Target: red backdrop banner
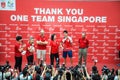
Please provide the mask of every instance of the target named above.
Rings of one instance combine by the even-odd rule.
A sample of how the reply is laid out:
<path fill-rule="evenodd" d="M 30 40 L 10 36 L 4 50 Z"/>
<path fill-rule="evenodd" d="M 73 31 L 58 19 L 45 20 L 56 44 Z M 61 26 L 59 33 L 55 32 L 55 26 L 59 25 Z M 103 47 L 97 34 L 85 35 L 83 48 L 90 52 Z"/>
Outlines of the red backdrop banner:
<path fill-rule="evenodd" d="M 57 38 L 59 39 L 63 38 L 63 36 L 62 31 L 66 29 L 67 30 L 69 31 L 69 35 L 73 38 L 73 51 L 74 57 L 77 62 L 78 56 L 78 40 L 81 36 L 81 32 L 83 32 L 83 31 L 87 33 L 87 37 L 90 42 L 88 53 L 88 60 L 89 62 L 93 60 L 94 59 L 98 59 L 99 62 L 105 62 L 109 63 L 113 62 L 115 63 L 119 62 L 117 47 L 118 46 L 118 42 L 120 38 L 120 2 L 76 2 L 71 1 L 67 2 L 57 1 L 52 2 L 50 1 L 30 0 L 12 0 L 14 1 L 8 4 L 7 0 L 5 1 L 7 2 L 0 2 L 1 6 L 0 7 L 0 42 L 3 46 L 0 46 L 0 63 L 6 60 L 11 60 L 13 63 L 14 59 L 14 49 L 15 39 L 16 35 L 22 35 L 25 42 L 27 42 L 28 39 L 31 35 L 35 37 L 39 34 L 40 29 L 42 28 L 46 31 L 45 32 L 49 40 L 52 33 L 57 33 Z M 49 45 L 46 47 L 49 48 Z M 48 53 L 48 48 L 47 51 Z"/>

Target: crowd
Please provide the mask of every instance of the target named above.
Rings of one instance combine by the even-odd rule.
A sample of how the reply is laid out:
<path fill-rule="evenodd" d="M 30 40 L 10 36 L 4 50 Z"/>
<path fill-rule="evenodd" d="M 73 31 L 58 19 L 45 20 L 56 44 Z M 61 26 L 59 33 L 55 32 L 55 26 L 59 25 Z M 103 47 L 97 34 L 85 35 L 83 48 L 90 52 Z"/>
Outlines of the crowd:
<path fill-rule="evenodd" d="M 8 61 L 7 61 L 5 65 L 4 66 L 0 66 L 0 80 L 120 80 L 120 69 L 117 70 L 113 69 L 110 70 L 107 66 L 103 66 L 102 71 L 101 69 L 102 73 L 101 75 L 100 75 L 96 66 L 93 66 L 91 70 L 92 70 L 90 74 L 89 75 L 85 66 L 81 66 L 77 65 L 76 66 L 66 67 L 65 64 L 63 64 L 60 66 L 55 67 L 51 65 L 47 65 L 42 63 L 42 60 L 41 62 L 38 66 L 34 63 L 35 64 L 29 64 L 25 66 L 21 72 L 20 73 L 18 69 L 12 69 Z"/>

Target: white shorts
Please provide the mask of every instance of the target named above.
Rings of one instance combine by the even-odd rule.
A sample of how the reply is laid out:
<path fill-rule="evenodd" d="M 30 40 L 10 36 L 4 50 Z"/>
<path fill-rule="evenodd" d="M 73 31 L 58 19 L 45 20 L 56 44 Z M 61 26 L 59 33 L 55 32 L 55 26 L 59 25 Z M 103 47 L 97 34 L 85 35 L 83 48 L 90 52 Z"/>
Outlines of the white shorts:
<path fill-rule="evenodd" d="M 42 60 L 45 59 L 46 50 L 41 50 L 37 49 L 37 58 Z"/>

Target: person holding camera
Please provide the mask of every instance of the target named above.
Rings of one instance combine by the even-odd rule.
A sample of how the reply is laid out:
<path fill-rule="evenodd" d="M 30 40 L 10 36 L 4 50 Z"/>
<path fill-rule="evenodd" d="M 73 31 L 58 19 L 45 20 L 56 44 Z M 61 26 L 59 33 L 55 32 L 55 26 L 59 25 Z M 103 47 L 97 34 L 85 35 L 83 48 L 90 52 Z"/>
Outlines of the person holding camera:
<path fill-rule="evenodd" d="M 116 76 L 115 74 L 114 80 L 120 80 L 120 69 L 117 69 L 116 72 Z"/>
<path fill-rule="evenodd" d="M 17 80 L 18 79 L 19 71 L 15 69 L 14 69 L 12 73 L 12 78 L 13 80 Z"/>
<path fill-rule="evenodd" d="M 92 68 L 92 73 L 90 75 L 92 80 L 101 80 L 101 77 L 96 66 L 94 65 Z"/>
<path fill-rule="evenodd" d="M 27 45 L 27 50 L 26 55 L 28 64 L 33 64 L 33 60 L 34 58 L 33 54 L 35 51 L 34 43 L 34 39 L 35 38 L 31 37 L 30 36 L 29 41 Z"/>
<path fill-rule="evenodd" d="M 72 79 L 72 75 L 71 71 L 67 70 L 65 71 L 64 72 L 62 76 L 61 80 L 72 80 L 73 78 Z"/>
<path fill-rule="evenodd" d="M 19 76 L 19 78 L 17 79 L 22 80 L 33 80 L 33 78 L 31 74 L 29 73 L 28 68 L 25 67 L 22 72 Z"/>
<path fill-rule="evenodd" d="M 89 46 L 89 42 L 87 38 L 86 40 L 86 33 L 84 32 L 82 32 L 82 38 L 79 38 L 79 42 L 78 40 L 79 46 L 79 61 L 78 65 L 82 65 L 82 57 L 84 60 L 84 65 L 86 65 L 87 54 L 87 50 Z"/>
<path fill-rule="evenodd" d="M 21 72 L 22 60 L 22 53 L 23 55 L 27 52 L 25 51 L 26 49 L 26 43 L 25 45 L 22 39 L 22 36 L 17 36 L 16 39 L 17 43 L 15 45 L 15 50 L 14 48 L 15 52 L 15 64 L 14 68 L 17 69 L 19 69 L 19 72 Z"/>
<path fill-rule="evenodd" d="M 13 68 L 12 70 L 10 63 L 9 65 L 9 60 L 8 62 L 7 60 L 5 65 L 0 65 L 0 80 L 11 80 L 12 78 L 12 72 Z"/>
<path fill-rule="evenodd" d="M 60 65 L 59 64 L 59 43 L 57 39 L 56 41 L 56 34 L 53 34 L 51 35 L 50 48 L 49 52 L 50 56 L 50 64 L 54 66 L 54 58 L 56 61 L 56 66 Z"/>

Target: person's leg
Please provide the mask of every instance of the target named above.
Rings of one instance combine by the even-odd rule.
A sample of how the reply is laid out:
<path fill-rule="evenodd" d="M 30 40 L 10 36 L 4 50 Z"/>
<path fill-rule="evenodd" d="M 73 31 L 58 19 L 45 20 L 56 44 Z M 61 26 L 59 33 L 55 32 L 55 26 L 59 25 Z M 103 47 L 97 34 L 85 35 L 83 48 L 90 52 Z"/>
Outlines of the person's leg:
<path fill-rule="evenodd" d="M 59 53 L 55 54 L 56 66 L 59 65 L 59 54 L 57 54 Z"/>
<path fill-rule="evenodd" d="M 86 66 L 87 54 L 87 49 L 86 47 L 83 51 L 83 55 L 84 63 Z"/>
<path fill-rule="evenodd" d="M 22 67 L 21 69 L 22 65 L 22 57 L 20 57 L 18 58 L 19 62 L 18 60 L 19 66 L 19 72 L 21 72 Z"/>
<path fill-rule="evenodd" d="M 40 64 L 40 60 L 41 54 L 41 50 L 38 50 L 37 48 L 37 58 L 38 66 Z"/>
<path fill-rule="evenodd" d="M 29 64 L 29 56 L 27 56 L 27 64 Z"/>
<path fill-rule="evenodd" d="M 82 65 L 82 49 L 79 49 L 79 54 L 78 52 L 79 56 L 78 55 L 79 58 L 78 65 Z"/>
<path fill-rule="evenodd" d="M 33 62 L 33 55 L 31 55 L 27 57 L 28 59 L 28 64 L 34 63 Z"/>
<path fill-rule="evenodd" d="M 46 60 L 46 50 L 41 50 L 41 55 L 42 53 L 41 57 L 43 61 L 44 64 Z"/>
<path fill-rule="evenodd" d="M 66 61 L 67 55 L 67 51 L 63 51 L 63 53 L 64 63 L 66 66 Z"/>
<path fill-rule="evenodd" d="M 50 61 L 51 63 L 49 64 L 54 65 L 54 54 L 50 54 Z"/>
<path fill-rule="evenodd" d="M 66 58 L 64 58 L 64 63 L 66 66 Z"/>
<path fill-rule="evenodd" d="M 73 57 L 72 52 L 72 50 L 70 50 L 69 52 L 68 50 L 68 55 L 70 59 L 71 65 L 73 65 L 72 55 Z"/>
<path fill-rule="evenodd" d="M 27 56 L 27 64 L 31 63 L 30 62 L 30 56 Z"/>
<path fill-rule="evenodd" d="M 15 69 L 19 69 L 19 72 L 21 72 L 22 59 L 22 57 L 15 57 Z"/>
<path fill-rule="evenodd" d="M 17 57 L 16 56 L 15 59 L 15 64 L 14 68 L 17 69 L 18 65 L 17 61 L 18 62 Z"/>
<path fill-rule="evenodd" d="M 33 64 L 34 57 L 35 56 L 31 55 L 30 62 Z"/>
<path fill-rule="evenodd" d="M 46 50 L 43 50 L 43 62 L 46 63 Z"/>

